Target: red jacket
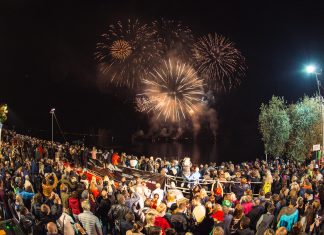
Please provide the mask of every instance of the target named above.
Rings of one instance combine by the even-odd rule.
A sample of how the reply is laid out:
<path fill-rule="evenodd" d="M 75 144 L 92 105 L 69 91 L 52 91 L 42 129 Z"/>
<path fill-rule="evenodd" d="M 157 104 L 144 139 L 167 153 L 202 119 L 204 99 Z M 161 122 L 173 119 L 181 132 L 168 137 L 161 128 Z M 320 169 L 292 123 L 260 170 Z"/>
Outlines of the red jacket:
<path fill-rule="evenodd" d="M 71 209 L 72 213 L 73 214 L 77 215 L 81 213 L 80 204 L 79 200 L 77 199 L 79 198 L 71 198 L 73 197 L 69 198 L 69 208 Z"/>
<path fill-rule="evenodd" d="M 120 158 L 118 154 L 116 153 L 114 153 L 112 157 L 112 164 L 114 165 L 118 165 L 120 162 Z"/>
<path fill-rule="evenodd" d="M 162 217 L 158 216 L 155 218 L 154 225 L 162 228 L 162 235 L 165 235 L 165 230 L 168 228 L 170 228 L 170 226 L 166 219 Z"/>

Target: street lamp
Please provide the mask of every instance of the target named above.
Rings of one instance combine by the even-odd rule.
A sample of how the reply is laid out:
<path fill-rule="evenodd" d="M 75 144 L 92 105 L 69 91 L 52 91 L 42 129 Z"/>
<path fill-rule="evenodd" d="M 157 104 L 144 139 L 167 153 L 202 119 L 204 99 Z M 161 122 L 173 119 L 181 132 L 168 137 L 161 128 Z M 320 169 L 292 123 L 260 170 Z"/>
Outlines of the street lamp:
<path fill-rule="evenodd" d="M 320 91 L 320 84 L 321 86 L 318 76 L 321 75 L 322 70 L 316 67 L 316 66 L 311 64 L 311 65 L 306 66 L 305 71 L 309 74 L 315 74 L 317 85 L 319 98 L 320 100 L 320 109 L 321 113 L 322 131 L 322 152 L 324 149 L 324 119 L 323 110 L 322 97 Z"/>
<path fill-rule="evenodd" d="M 52 137 L 51 135 L 52 139 L 51 137 L 52 145 L 53 147 L 53 127 L 54 129 L 53 123 L 55 112 L 55 108 L 53 108 L 50 110 L 51 118 L 51 122 L 52 126 L 51 124 L 52 130 Z"/>

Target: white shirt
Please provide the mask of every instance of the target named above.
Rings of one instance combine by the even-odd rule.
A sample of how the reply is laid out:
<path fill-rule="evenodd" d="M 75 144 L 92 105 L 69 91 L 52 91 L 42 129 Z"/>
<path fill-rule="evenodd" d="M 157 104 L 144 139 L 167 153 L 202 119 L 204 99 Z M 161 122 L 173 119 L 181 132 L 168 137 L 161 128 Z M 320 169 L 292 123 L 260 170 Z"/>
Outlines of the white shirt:
<path fill-rule="evenodd" d="M 73 226 L 71 223 L 75 224 L 74 223 L 74 222 L 71 216 L 65 213 L 62 213 L 62 215 L 60 217 L 57 221 L 62 228 L 63 231 L 63 222 L 64 224 L 64 235 L 74 235 L 75 233 Z M 64 223 L 63 221 L 64 219 Z"/>
<path fill-rule="evenodd" d="M 164 197 L 164 191 L 162 189 L 158 188 L 156 188 L 153 192 L 152 190 L 151 197 L 152 198 L 154 198 L 154 194 L 158 194 L 159 195 L 158 204 L 160 204 Z"/>

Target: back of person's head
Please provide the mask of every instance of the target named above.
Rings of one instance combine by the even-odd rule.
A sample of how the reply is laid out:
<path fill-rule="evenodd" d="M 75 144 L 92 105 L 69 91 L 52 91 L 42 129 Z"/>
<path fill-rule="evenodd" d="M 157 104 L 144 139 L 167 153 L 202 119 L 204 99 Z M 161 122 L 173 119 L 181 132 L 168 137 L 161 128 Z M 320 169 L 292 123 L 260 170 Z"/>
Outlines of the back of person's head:
<path fill-rule="evenodd" d="M 83 200 L 85 201 L 82 201 L 81 205 L 82 209 L 86 211 L 90 211 L 90 204 L 88 200 Z"/>
<path fill-rule="evenodd" d="M 234 214 L 233 213 L 234 218 L 240 218 L 243 214 L 243 208 L 241 204 L 237 204 L 235 207 Z"/>
<path fill-rule="evenodd" d="M 218 226 L 217 226 L 215 227 L 214 227 L 212 231 L 212 235 L 223 235 L 224 233 L 224 231 L 222 227 Z"/>
<path fill-rule="evenodd" d="M 28 212 L 28 210 L 25 206 L 21 208 L 23 209 L 20 210 L 20 214 L 22 215 L 26 215 Z"/>
<path fill-rule="evenodd" d="M 52 222 L 49 222 L 46 226 L 46 228 L 49 234 L 57 234 L 58 232 L 58 230 L 56 224 Z"/>
<path fill-rule="evenodd" d="M 33 203 L 35 203 L 40 204 L 42 201 L 42 194 L 40 193 L 36 193 L 33 198 Z"/>
<path fill-rule="evenodd" d="M 267 199 L 270 199 L 272 195 L 272 193 L 271 192 L 267 192 L 265 195 L 266 200 Z"/>
<path fill-rule="evenodd" d="M 151 199 L 147 198 L 144 202 L 144 207 L 151 207 Z"/>
<path fill-rule="evenodd" d="M 150 227 L 149 227 L 147 235 L 161 235 L 162 233 L 162 228 L 157 226 L 152 226 Z"/>
<path fill-rule="evenodd" d="M 46 215 L 49 214 L 50 210 L 49 206 L 45 204 L 42 204 L 40 209 L 42 210 L 40 211 Z"/>
<path fill-rule="evenodd" d="M 67 192 L 68 188 L 65 184 L 61 184 L 60 187 L 60 191 L 63 192 Z"/>
<path fill-rule="evenodd" d="M 158 213 L 162 214 L 162 213 L 166 212 L 166 207 L 167 209 L 166 204 L 162 203 L 160 203 L 157 207 L 156 209 Z"/>
<path fill-rule="evenodd" d="M 291 198 L 290 202 L 290 206 L 291 205 L 295 207 L 297 203 L 297 202 L 296 198 Z"/>
<path fill-rule="evenodd" d="M 71 197 L 74 198 L 78 198 L 78 192 L 77 191 L 73 191 L 71 194 Z"/>
<path fill-rule="evenodd" d="M 275 235 L 275 233 L 273 229 L 269 228 L 264 232 L 264 235 Z"/>
<path fill-rule="evenodd" d="M 277 229 L 275 235 L 287 235 L 288 233 L 287 229 L 285 228 L 287 227 L 281 227 Z"/>
<path fill-rule="evenodd" d="M 292 235 L 298 235 L 302 234 L 303 227 L 300 221 L 298 222 L 295 224 L 294 224 L 290 233 Z"/>
<path fill-rule="evenodd" d="M 302 208 L 304 204 L 304 199 L 302 197 L 298 197 L 297 200 L 297 206 L 300 208 Z"/>
<path fill-rule="evenodd" d="M 135 217 L 133 213 L 132 212 L 128 212 L 127 214 L 126 212 L 125 219 L 125 220 L 129 222 L 133 222 L 135 219 Z"/>
<path fill-rule="evenodd" d="M 120 194 L 117 195 L 117 200 L 119 204 L 124 204 L 125 203 L 125 199 L 124 195 Z"/>
<path fill-rule="evenodd" d="M 274 205 L 273 204 L 269 204 L 267 207 L 267 211 L 268 213 L 273 214 L 275 209 Z"/>
<path fill-rule="evenodd" d="M 165 235 L 177 235 L 177 233 L 175 229 L 173 228 L 167 228 L 165 231 Z"/>
<path fill-rule="evenodd" d="M 244 217 L 243 217 L 240 223 L 240 225 L 241 229 L 245 229 L 249 227 L 250 223 L 250 218 L 246 216 Z"/>
<path fill-rule="evenodd" d="M 143 228 L 143 224 L 139 221 L 136 221 L 133 225 L 132 232 L 135 233 L 140 233 Z"/>
<path fill-rule="evenodd" d="M 32 192 L 32 187 L 30 185 L 26 187 L 26 191 L 28 192 Z"/>

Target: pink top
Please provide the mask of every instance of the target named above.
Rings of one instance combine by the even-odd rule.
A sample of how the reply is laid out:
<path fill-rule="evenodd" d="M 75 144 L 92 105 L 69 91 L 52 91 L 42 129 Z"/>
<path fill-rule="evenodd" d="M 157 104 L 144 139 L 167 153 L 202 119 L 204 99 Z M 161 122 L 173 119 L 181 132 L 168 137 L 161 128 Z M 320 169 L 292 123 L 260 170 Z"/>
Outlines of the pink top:
<path fill-rule="evenodd" d="M 252 202 L 245 202 L 247 203 L 243 203 L 241 204 L 243 208 L 244 214 L 246 215 L 252 210 L 253 204 Z"/>

